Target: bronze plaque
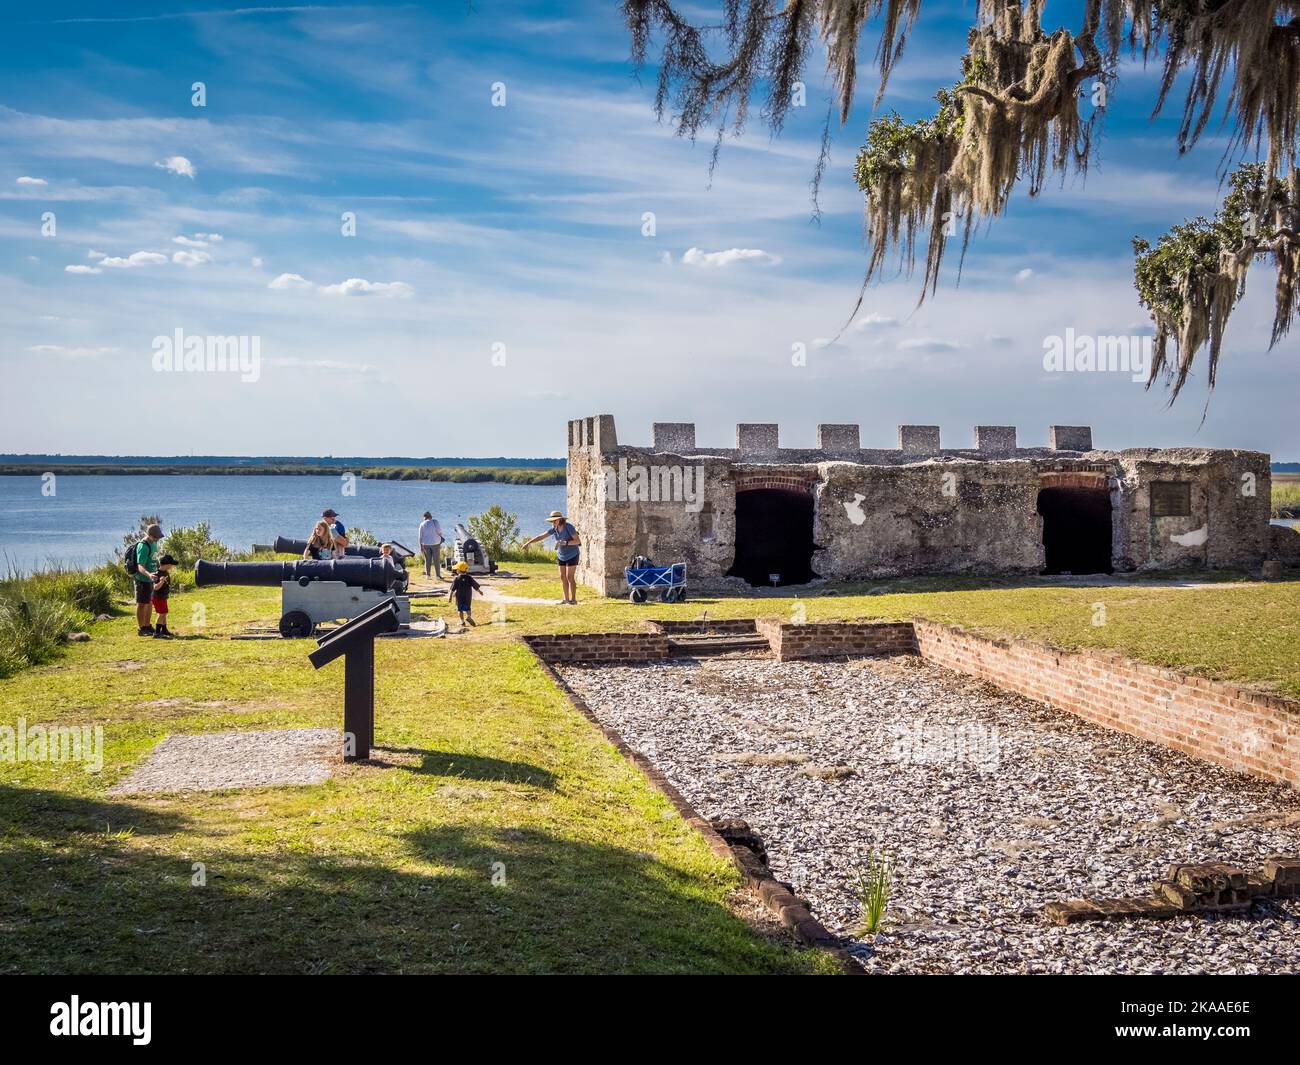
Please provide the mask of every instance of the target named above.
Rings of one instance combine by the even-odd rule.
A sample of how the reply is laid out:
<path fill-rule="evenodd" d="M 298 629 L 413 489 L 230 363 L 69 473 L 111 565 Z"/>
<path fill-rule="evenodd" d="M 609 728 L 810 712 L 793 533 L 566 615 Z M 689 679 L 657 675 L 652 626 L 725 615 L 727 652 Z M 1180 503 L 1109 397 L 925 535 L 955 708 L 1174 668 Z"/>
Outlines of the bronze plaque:
<path fill-rule="evenodd" d="M 1151 487 L 1151 517 L 1191 517 L 1191 482 L 1152 482 Z"/>

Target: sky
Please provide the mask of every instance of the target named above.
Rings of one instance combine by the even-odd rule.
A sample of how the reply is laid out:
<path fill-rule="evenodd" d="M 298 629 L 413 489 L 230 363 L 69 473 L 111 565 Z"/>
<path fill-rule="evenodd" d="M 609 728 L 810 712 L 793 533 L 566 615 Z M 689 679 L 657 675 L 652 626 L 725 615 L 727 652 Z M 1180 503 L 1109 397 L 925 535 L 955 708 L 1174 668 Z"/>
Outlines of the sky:
<path fill-rule="evenodd" d="M 221 6 L 220 0 L 18 4 L 5 0 L 0 62 L 0 453 L 562 456 L 568 419 L 613 413 L 623 443 L 649 443 L 652 421 L 695 421 L 700 445 L 734 446 L 736 422 L 779 422 L 782 446 L 812 447 L 818 423 L 859 423 L 863 447 L 895 447 L 899 423 L 940 424 L 945 447 L 969 447 L 974 424 L 1017 424 L 1021 446 L 1044 445 L 1049 424 L 1091 424 L 1097 447 L 1197 445 L 1267 450 L 1278 460 L 1299 460 L 1297 335 L 1268 350 L 1273 271 L 1260 264 L 1229 327 L 1217 385 L 1206 410 L 1203 364 L 1173 408 L 1127 373 L 1051 372 L 1043 366 L 1048 337 L 1151 334 L 1132 285 L 1132 236 L 1148 237 L 1218 205 L 1224 136 L 1213 125 L 1196 151 L 1180 157 L 1174 145 L 1178 106 L 1151 120 L 1159 70 L 1128 59 L 1106 103 L 1100 163 L 1033 199 L 1018 191 L 1006 215 L 973 240 L 959 284 L 953 259 L 934 295 L 918 308 L 919 280 L 892 269 L 845 330 L 864 277 L 862 198 L 852 179 L 853 160 L 873 114 L 875 32 L 865 35 L 857 105 L 834 137 L 816 220 L 808 194 L 830 93 L 820 52 L 806 71 L 807 97 L 775 139 L 756 116 L 741 136 L 726 138 L 711 177 L 711 139 L 693 143 L 653 114 L 655 70 L 635 71 L 618 5 L 609 1 Z M 955 80 L 974 4 L 928 0 L 880 107 L 910 119 L 933 112 L 933 91 Z M 182 337 L 243 337 L 259 354 L 257 374 L 158 371 L 159 353 L 179 329 Z M 1079 4 L 1051 3 L 1045 25 L 1077 24 Z M 703 21 L 717 18 L 706 4 L 682 5 Z"/>

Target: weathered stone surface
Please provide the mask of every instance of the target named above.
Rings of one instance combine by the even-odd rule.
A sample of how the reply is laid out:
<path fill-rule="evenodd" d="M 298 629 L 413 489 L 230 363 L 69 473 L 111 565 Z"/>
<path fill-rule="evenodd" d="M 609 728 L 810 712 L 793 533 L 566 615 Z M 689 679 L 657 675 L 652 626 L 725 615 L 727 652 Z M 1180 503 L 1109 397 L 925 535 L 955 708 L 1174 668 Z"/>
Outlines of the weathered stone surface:
<path fill-rule="evenodd" d="M 694 451 L 696 446 L 696 429 L 694 423 L 663 423 L 657 422 L 652 424 L 652 450 L 661 453 L 665 452 L 683 454 Z"/>
<path fill-rule="evenodd" d="M 859 425 L 855 424 L 819 424 L 817 428 L 817 447 L 830 455 L 844 456 L 856 458 L 860 447 Z"/>
<path fill-rule="evenodd" d="M 905 456 L 916 456 L 936 454 L 940 451 L 940 427 L 936 425 L 900 425 L 898 429 L 899 449 Z"/>
<path fill-rule="evenodd" d="M 773 455 L 779 449 L 779 425 L 772 423 L 741 423 L 737 425 L 736 438 L 741 457 L 753 455 Z"/>
<path fill-rule="evenodd" d="M 977 425 L 974 431 L 974 447 L 980 452 L 1007 453 L 1014 452 L 1016 448 L 1016 427 L 1011 426 Z"/>
<path fill-rule="evenodd" d="M 1085 451 L 1092 451 L 1092 432 L 1090 426 L 1074 426 L 1052 425 L 1049 429 L 1049 447 L 1054 450 Z"/>

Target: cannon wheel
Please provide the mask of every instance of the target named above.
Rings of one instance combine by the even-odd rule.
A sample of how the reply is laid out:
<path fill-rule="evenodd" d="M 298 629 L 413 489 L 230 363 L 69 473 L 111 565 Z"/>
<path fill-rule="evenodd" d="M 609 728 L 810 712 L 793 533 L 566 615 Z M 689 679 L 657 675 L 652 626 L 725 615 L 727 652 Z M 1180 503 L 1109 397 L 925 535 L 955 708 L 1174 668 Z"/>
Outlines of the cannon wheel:
<path fill-rule="evenodd" d="M 306 612 L 295 610 L 287 613 L 282 616 L 279 623 L 279 630 L 282 637 L 290 639 L 310 637 L 315 627 L 310 617 Z"/>

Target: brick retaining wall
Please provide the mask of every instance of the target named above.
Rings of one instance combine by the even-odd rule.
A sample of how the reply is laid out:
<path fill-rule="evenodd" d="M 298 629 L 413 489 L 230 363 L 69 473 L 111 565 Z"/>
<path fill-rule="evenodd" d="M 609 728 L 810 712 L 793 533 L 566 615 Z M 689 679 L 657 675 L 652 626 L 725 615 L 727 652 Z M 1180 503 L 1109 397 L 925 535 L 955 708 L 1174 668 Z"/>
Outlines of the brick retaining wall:
<path fill-rule="evenodd" d="M 994 640 L 955 627 L 917 619 L 914 625 L 918 649 L 924 658 L 1070 712 L 1082 718 L 1245 773 L 1300 786 L 1300 701 L 1247 690 L 1227 683 L 1187 675 L 1137 662 L 1111 651 L 1066 652 L 1035 642 Z"/>
<path fill-rule="evenodd" d="M 665 634 L 652 632 L 627 633 L 585 633 L 523 636 L 524 642 L 544 661 L 554 663 L 620 663 L 662 661 L 669 655 L 668 638 Z"/>
<path fill-rule="evenodd" d="M 758 631 L 768 639 L 775 657 L 782 661 L 803 658 L 832 657 L 854 657 L 917 652 L 911 623 L 854 622 L 791 624 L 772 617 L 757 620 Z"/>

